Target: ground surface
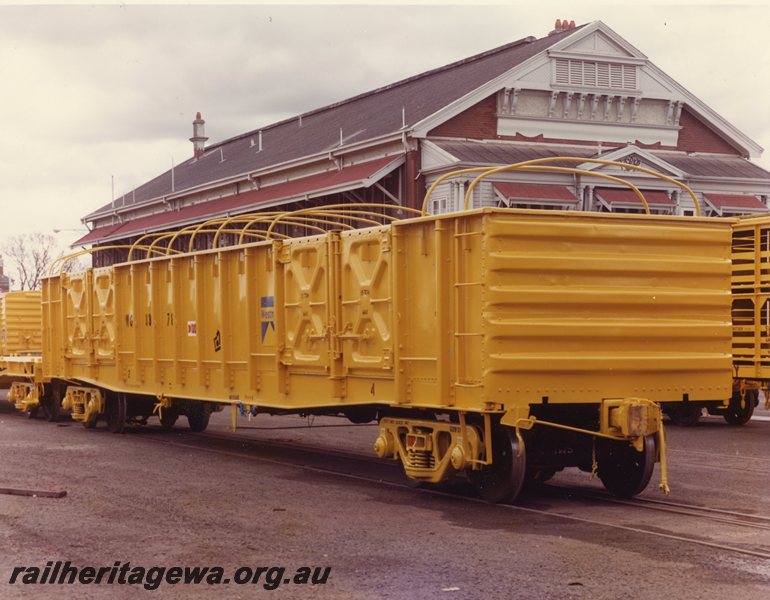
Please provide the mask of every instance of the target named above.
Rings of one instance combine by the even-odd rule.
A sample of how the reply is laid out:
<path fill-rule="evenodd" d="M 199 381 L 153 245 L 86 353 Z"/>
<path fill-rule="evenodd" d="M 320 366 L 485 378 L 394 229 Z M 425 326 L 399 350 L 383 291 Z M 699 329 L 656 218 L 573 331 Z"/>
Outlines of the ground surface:
<path fill-rule="evenodd" d="M 236 598 L 413 599 L 432 598 L 613 599 L 706 598 L 767 599 L 770 593 L 770 419 L 763 417 L 737 429 L 711 417 L 690 429 L 669 427 L 671 495 L 665 500 L 688 506 L 617 504 L 584 492 L 603 493 L 599 482 L 580 472 L 556 474 L 551 486 L 523 496 L 516 507 L 487 505 L 466 497 L 463 484 L 441 495 L 405 487 L 395 466 L 372 458 L 373 426 L 351 426 L 344 419 L 316 419 L 311 427 L 301 417 L 257 417 L 232 434 L 227 413 L 215 415 L 205 435 L 189 433 L 181 421 L 172 433 L 154 425 L 113 436 L 101 425 L 93 431 L 68 421 L 57 425 L 16 415 L 0 401 L 0 487 L 68 492 L 62 499 L 0 495 L 0 598 Z M 272 592 L 260 584 L 162 585 L 152 592 L 135 585 L 9 585 L 14 566 L 45 566 L 47 561 L 70 561 L 77 566 L 113 566 L 117 560 L 135 566 L 221 566 L 230 578 L 238 567 L 283 566 L 289 578 L 301 566 L 332 568 L 326 585 L 282 584 Z M 657 473 L 642 499 L 664 500 L 657 490 Z M 692 505 L 725 511 L 686 515 Z"/>

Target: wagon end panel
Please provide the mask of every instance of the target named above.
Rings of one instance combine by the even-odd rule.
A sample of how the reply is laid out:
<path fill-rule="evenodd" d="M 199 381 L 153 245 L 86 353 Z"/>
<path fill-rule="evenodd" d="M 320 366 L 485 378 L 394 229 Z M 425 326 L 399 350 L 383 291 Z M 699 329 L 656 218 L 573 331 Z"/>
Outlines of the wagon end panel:
<path fill-rule="evenodd" d="M 409 222 L 395 223 L 392 227 L 393 296 L 394 316 L 395 399 L 397 403 L 431 407 L 480 408 L 482 387 L 483 341 L 481 337 L 480 254 L 482 245 L 480 212 Z"/>
<path fill-rule="evenodd" d="M 12 291 L 2 294 L 0 312 L 0 342 L 2 355 L 27 355 L 40 354 L 42 350 L 41 291 Z"/>
<path fill-rule="evenodd" d="M 713 220 L 657 218 L 617 215 L 507 213 L 489 212 L 485 224 L 487 250 L 484 292 L 484 315 L 488 360 L 485 385 L 488 394 L 506 403 L 539 403 L 594 402 L 606 398 L 637 396 L 657 401 L 718 400 L 729 396 L 731 375 L 729 276 L 730 225 Z"/>

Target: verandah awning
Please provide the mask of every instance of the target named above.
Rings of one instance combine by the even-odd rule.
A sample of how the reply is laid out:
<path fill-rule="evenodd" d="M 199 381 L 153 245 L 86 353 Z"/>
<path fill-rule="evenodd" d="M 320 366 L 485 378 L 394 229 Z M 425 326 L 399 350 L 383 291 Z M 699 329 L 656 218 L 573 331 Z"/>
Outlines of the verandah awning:
<path fill-rule="evenodd" d="M 551 184 L 543 184 L 508 182 L 495 182 L 494 187 L 498 193 L 502 195 L 510 203 L 518 203 L 535 204 L 539 203 L 576 205 L 580 201 L 567 186 Z"/>
<path fill-rule="evenodd" d="M 371 186 L 404 163 L 404 155 L 395 157 L 391 156 L 350 166 L 339 170 L 326 172 L 211 201 L 204 202 L 177 210 L 167 210 L 118 224 L 96 228 L 71 245 L 82 245 L 124 238 L 130 235 L 163 230 L 172 227 L 201 222 L 207 219 L 223 215 L 261 209 L 266 205 L 283 204 L 305 198 L 309 198 Z"/>
<path fill-rule="evenodd" d="M 625 189 L 595 188 L 594 193 L 595 197 L 609 209 L 620 206 L 638 208 L 642 208 L 642 203 L 633 190 Z M 655 207 L 670 208 L 675 206 L 675 202 L 670 198 L 666 192 L 660 191 L 652 191 L 640 190 L 650 206 Z"/>
<path fill-rule="evenodd" d="M 770 209 L 761 202 L 756 196 L 749 195 L 711 194 L 704 194 L 704 198 L 707 204 L 719 214 L 721 215 L 724 211 L 752 213 L 768 212 Z"/>

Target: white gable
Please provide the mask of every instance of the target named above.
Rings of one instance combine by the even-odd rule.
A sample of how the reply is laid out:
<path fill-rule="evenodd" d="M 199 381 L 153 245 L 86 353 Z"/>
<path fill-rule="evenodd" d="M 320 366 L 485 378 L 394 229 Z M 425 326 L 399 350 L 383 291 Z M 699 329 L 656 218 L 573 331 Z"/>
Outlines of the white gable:
<path fill-rule="evenodd" d="M 622 163 L 648 169 L 671 177 L 680 179 L 684 177 L 683 171 L 645 150 L 632 145 L 630 145 L 605 154 L 599 157 L 600 160 Z M 580 165 L 579 168 L 588 171 L 616 174 L 629 169 L 615 165 L 608 165 L 598 162 L 587 162 Z M 635 171 L 637 176 L 644 176 L 643 172 Z"/>
<path fill-rule="evenodd" d="M 421 165 L 424 170 L 429 170 L 435 168 L 443 167 L 449 164 L 458 163 L 459 159 L 441 148 L 430 142 L 426 141 L 421 146 Z"/>
<path fill-rule="evenodd" d="M 593 55 L 602 54 L 606 56 L 612 56 L 641 59 L 648 59 L 643 53 L 615 32 L 601 21 L 594 21 L 577 31 L 575 35 L 567 37 L 552 46 L 547 52 L 551 53 L 558 52 L 584 53 Z"/>
<path fill-rule="evenodd" d="M 565 47 L 559 49 L 562 51 L 570 53 L 594 55 L 595 56 L 625 58 L 638 57 L 627 48 L 612 39 L 605 33 L 601 31 L 595 31 L 589 35 L 579 39 Z"/>
<path fill-rule="evenodd" d="M 651 63 L 645 55 L 603 23 L 597 21 L 578 29 L 546 50 L 516 66 L 413 126 L 414 137 L 425 137 L 431 129 L 466 110 L 491 95 L 498 94 L 498 136 L 542 136 L 546 138 L 627 143 L 660 144 L 665 147 L 676 147 L 679 134 L 679 118 L 685 105 L 749 156 L 758 156 L 763 149 Z"/>

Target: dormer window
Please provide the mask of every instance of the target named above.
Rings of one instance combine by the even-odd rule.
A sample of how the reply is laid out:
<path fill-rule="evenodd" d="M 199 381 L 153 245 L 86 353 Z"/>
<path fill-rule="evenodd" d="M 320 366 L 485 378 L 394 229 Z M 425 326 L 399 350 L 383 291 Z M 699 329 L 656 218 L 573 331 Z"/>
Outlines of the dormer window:
<path fill-rule="evenodd" d="M 626 64 L 575 59 L 557 58 L 554 62 L 554 82 L 556 85 L 630 91 L 637 90 L 637 66 Z"/>

